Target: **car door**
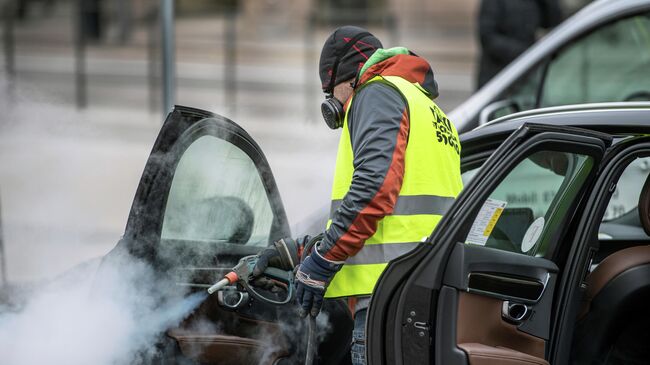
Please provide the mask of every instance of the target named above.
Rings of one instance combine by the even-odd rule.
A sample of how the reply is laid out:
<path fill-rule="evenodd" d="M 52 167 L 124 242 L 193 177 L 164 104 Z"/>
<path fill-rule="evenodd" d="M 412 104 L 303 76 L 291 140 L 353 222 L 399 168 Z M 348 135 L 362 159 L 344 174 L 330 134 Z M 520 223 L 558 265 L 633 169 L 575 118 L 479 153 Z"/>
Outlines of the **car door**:
<path fill-rule="evenodd" d="M 492 155 L 460 195 L 429 238 L 410 253 L 391 262 L 378 282 L 370 306 L 368 325 L 368 357 L 371 364 L 401 364 L 412 363 L 443 364 L 492 364 L 507 361 L 512 364 L 546 364 L 551 319 L 557 294 L 555 290 L 567 250 L 567 237 L 571 235 L 571 224 L 575 213 L 584 204 L 583 197 L 595 179 L 601 159 L 611 142 L 609 135 L 574 128 L 532 124 L 523 124 Z M 525 188 L 520 187 L 523 175 L 530 177 Z"/>
<path fill-rule="evenodd" d="M 243 256 L 256 253 L 275 239 L 291 236 L 282 202 L 270 168 L 260 148 L 242 128 L 230 120 L 202 110 L 177 106 L 166 118 L 151 152 L 138 187 L 127 223 L 123 240 L 130 252 L 163 267 L 178 269 L 177 265 L 213 265 L 217 276 L 219 269 L 229 269 Z"/>
<path fill-rule="evenodd" d="M 168 116 L 152 149 L 135 196 L 123 238 L 115 251 L 126 250 L 132 255 L 149 263 L 154 267 L 161 290 L 188 292 L 202 291 L 223 277 L 243 256 L 255 254 L 275 240 L 291 235 L 280 196 L 269 166 L 260 148 L 244 130 L 230 120 L 201 110 L 178 106 Z M 168 342 L 167 348 L 175 349 L 166 358 L 187 358 L 204 363 L 260 363 L 263 356 L 268 363 L 287 354 L 289 348 L 276 321 L 286 309 L 250 300 L 242 290 L 232 287 L 230 291 L 209 297 L 192 315 L 179 325 L 169 330 L 162 340 Z"/>

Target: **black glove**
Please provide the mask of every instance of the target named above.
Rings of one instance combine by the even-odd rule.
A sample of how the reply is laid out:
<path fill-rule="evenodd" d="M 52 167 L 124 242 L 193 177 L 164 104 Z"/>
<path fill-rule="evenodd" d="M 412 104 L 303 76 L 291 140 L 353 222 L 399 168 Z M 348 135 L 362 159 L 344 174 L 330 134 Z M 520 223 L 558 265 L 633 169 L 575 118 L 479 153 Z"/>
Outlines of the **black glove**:
<path fill-rule="evenodd" d="M 296 290 L 297 299 L 301 307 L 301 317 L 305 317 L 308 313 L 315 318 L 320 311 L 322 306 L 325 293 L 329 284 L 334 276 L 341 268 L 343 264 L 334 263 L 324 259 L 315 248 L 310 255 L 300 264 L 296 273 Z"/>
<path fill-rule="evenodd" d="M 269 266 L 279 268 L 283 270 L 293 270 L 300 262 L 300 254 L 305 243 L 309 240 L 309 236 L 306 236 L 296 240 L 289 238 L 285 238 L 274 242 L 274 245 L 265 249 L 258 254 L 258 259 L 252 273 L 252 277 L 259 277 Z"/>

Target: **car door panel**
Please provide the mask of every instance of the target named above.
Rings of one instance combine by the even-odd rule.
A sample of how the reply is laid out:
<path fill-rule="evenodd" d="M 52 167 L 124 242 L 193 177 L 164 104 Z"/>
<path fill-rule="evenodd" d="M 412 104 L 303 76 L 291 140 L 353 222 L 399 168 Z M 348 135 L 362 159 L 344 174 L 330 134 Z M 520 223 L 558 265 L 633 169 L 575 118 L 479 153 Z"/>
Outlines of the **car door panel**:
<path fill-rule="evenodd" d="M 183 293 L 201 291 L 222 278 L 242 257 L 257 253 L 275 239 L 291 236 L 282 202 L 270 168 L 260 148 L 244 130 L 230 120 L 202 110 L 177 106 L 167 117 L 155 142 L 136 193 L 123 238 L 118 245 L 118 249 L 125 249 L 132 255 L 150 263 L 155 270 L 158 279 L 169 292 Z M 206 299 L 191 316 L 167 331 L 166 341 L 173 340 L 166 348 L 174 353 L 174 358 L 179 356 L 207 364 L 252 363 L 274 363 L 277 359 L 288 355 L 290 348 L 286 331 L 282 331 L 279 319 L 291 317 L 292 308 L 275 306 L 249 299 L 244 302 L 242 289 L 232 286 L 227 295 L 242 295 L 242 306 L 229 305 L 223 296 L 213 295 Z"/>
<path fill-rule="evenodd" d="M 502 301 L 498 299 L 470 293 L 460 292 L 458 296 L 458 308 L 457 333 L 456 342 L 461 349 L 463 344 L 479 344 L 490 347 L 508 349 L 539 358 L 544 358 L 545 343 L 543 339 L 530 335 L 518 330 L 517 326 L 504 321 L 501 315 Z"/>
<path fill-rule="evenodd" d="M 514 300 L 532 304 L 540 300 L 551 275 L 557 274 L 558 268 L 552 261 L 541 258 L 527 256 L 486 247 L 469 245 L 462 243 L 456 243 L 448 262 L 448 266 L 445 275 L 444 283 L 460 290 L 491 296 L 504 300 Z"/>
<path fill-rule="evenodd" d="M 550 364 L 545 360 L 506 348 L 486 346 L 481 344 L 471 343 L 458 345 L 470 355 L 470 363 L 473 365 L 547 365 Z"/>
<path fill-rule="evenodd" d="M 444 284 L 458 292 L 457 317 L 457 341 L 458 347 L 481 354 L 492 351 L 488 347 L 499 348 L 502 356 L 506 356 L 509 350 L 517 351 L 511 355 L 516 356 L 520 353 L 544 359 L 544 340 L 548 340 L 550 317 L 550 311 L 544 309 L 548 304 L 546 298 L 551 298 L 558 270 L 557 266 L 550 260 L 501 251 L 491 248 L 457 243 L 450 258 L 445 275 Z M 509 309 L 519 311 L 514 315 L 508 313 Z M 472 352 L 467 354 L 472 359 Z"/>
<path fill-rule="evenodd" d="M 240 316 L 233 312 L 228 311 L 215 303 L 207 303 L 194 313 L 179 326 L 168 331 L 167 335 L 176 341 L 180 350 L 184 356 L 198 363 L 219 365 L 236 364 L 273 364 L 281 358 L 289 356 L 290 352 L 290 347 L 281 325 L 276 322 L 252 318 L 248 316 Z M 205 325 L 205 318 L 213 318 L 214 322 L 220 324 L 220 328 L 213 328 Z M 234 317 L 235 320 L 225 321 L 219 319 Z"/>
<path fill-rule="evenodd" d="M 496 359 L 513 364 L 546 363 L 545 343 L 549 336 L 550 316 L 559 269 L 545 250 L 552 251 L 565 232 L 562 226 L 570 220 L 587 185 L 593 182 L 600 161 L 611 140 L 609 135 L 574 128 L 524 124 L 497 149 L 461 194 L 426 242 L 410 253 L 391 262 L 380 278 L 370 306 L 368 328 L 368 357 L 373 364 L 437 363 L 444 364 L 490 363 Z M 468 232 L 487 201 L 498 193 L 501 183 L 520 170 L 520 166 L 529 166 L 559 177 L 556 183 L 557 192 L 546 203 L 546 218 L 554 225 L 552 229 L 541 224 L 541 235 L 533 240 L 533 248 L 513 247 L 495 245 L 491 232 L 487 242 L 470 243 Z M 526 316 L 516 321 L 504 316 L 504 303 L 514 305 L 515 309 L 526 308 Z M 522 214 L 513 214 L 513 222 L 521 222 Z M 507 235 L 522 236 L 514 230 L 506 231 Z M 527 211 L 514 205 L 520 213 Z"/>

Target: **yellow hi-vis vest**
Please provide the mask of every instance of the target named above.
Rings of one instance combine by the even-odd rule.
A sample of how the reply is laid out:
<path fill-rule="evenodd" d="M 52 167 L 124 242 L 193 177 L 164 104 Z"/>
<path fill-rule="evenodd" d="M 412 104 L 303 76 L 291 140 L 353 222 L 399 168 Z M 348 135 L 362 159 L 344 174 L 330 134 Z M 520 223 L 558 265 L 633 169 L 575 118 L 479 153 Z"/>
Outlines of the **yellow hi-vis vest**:
<path fill-rule="evenodd" d="M 417 246 L 422 240 L 430 235 L 444 213 L 462 189 L 462 183 L 460 171 L 460 144 L 456 129 L 439 107 L 427 96 L 420 85 L 395 76 L 377 76 L 367 82 L 381 82 L 389 84 L 401 93 L 408 104 L 410 125 L 409 137 L 405 153 L 405 164 L 403 182 L 392 214 L 385 217 L 378 222 L 376 233 L 365 241 L 363 248 L 354 256 L 349 258 L 333 279 L 326 292 L 326 297 L 341 297 L 365 295 L 371 294 L 378 279 L 389 261 L 408 252 Z M 353 161 L 354 157 L 348 127 L 348 118 L 351 105 L 345 116 L 343 128 L 339 144 L 332 193 L 332 206 L 337 207 L 349 190 L 354 172 Z M 331 224 L 331 215 L 327 227 Z"/>

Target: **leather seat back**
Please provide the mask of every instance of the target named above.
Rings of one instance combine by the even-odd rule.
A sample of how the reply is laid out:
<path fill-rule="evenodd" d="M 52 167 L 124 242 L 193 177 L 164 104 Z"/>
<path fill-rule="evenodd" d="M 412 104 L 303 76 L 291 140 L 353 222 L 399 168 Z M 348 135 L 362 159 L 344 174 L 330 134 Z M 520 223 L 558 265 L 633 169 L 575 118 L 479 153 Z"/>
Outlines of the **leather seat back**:
<path fill-rule="evenodd" d="M 588 287 L 586 296 L 587 306 L 583 308 L 583 315 L 589 307 L 588 305 L 591 301 L 605 286 L 609 282 L 615 277 L 625 271 L 634 267 L 648 263 L 650 263 L 650 245 L 646 245 L 627 248 L 621 250 L 605 258 L 587 278 Z M 645 232 L 650 236 L 650 173 L 644 184 L 639 197 L 638 206 L 639 217 Z"/>
<path fill-rule="evenodd" d="M 637 313 L 640 308 L 645 308 L 650 292 L 650 245 L 646 244 L 623 249 L 606 257 L 587 278 L 587 291 L 583 301 L 583 307 L 577 324 L 572 351 L 572 357 L 580 363 L 589 359 L 598 358 L 611 344 L 616 335 L 630 319 L 630 313 Z M 638 210 L 641 223 L 645 232 L 650 236 L 650 176 L 647 177 L 639 197 Z"/>

